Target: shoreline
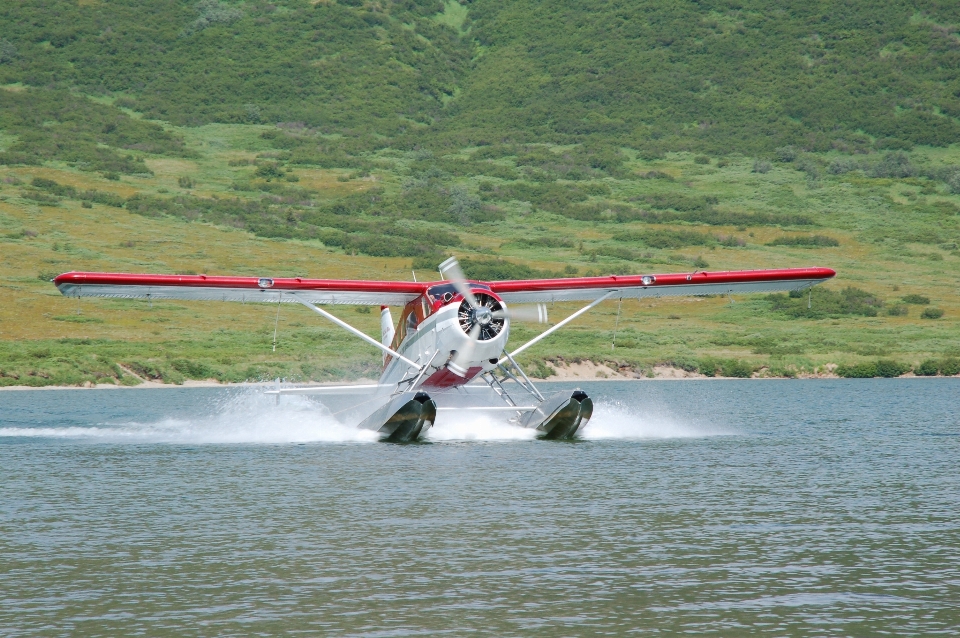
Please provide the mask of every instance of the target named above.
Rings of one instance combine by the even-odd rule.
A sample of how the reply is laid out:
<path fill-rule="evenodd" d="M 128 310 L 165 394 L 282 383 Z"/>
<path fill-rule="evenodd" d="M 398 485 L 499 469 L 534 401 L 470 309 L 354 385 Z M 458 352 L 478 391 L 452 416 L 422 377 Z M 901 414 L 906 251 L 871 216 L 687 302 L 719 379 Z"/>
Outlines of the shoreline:
<path fill-rule="evenodd" d="M 545 379 L 534 379 L 535 383 L 540 384 L 579 382 L 601 383 L 606 382 L 642 382 L 709 381 L 795 381 L 809 380 L 844 379 L 834 374 L 814 375 L 810 374 L 793 377 L 777 376 L 729 377 L 717 376 L 711 377 L 677 370 L 681 375 L 634 376 L 612 375 L 606 377 L 566 376 L 552 376 Z M 202 388 L 253 388 L 272 387 L 275 382 L 222 383 L 215 380 L 188 380 L 179 385 L 150 381 L 134 386 L 123 386 L 112 384 L 88 384 L 80 386 L 49 385 L 45 386 L 1 386 L 0 392 L 8 391 L 83 390 L 126 390 Z M 373 384 L 376 380 L 362 379 L 349 381 L 325 383 L 297 383 L 292 386 L 341 386 Z M 947 377 L 941 375 L 931 376 L 919 376 L 912 374 L 906 374 L 893 379 L 927 379 L 960 378 L 960 374 Z"/>

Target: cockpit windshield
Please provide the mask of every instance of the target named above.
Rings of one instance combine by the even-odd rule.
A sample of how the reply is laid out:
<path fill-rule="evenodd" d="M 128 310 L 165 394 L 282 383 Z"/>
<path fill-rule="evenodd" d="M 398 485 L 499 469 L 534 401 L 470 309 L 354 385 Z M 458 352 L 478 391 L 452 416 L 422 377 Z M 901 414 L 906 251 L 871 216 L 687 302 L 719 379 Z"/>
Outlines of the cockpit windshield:
<path fill-rule="evenodd" d="M 433 303 L 440 302 L 444 304 L 449 303 L 458 293 L 455 286 L 451 283 L 446 283 L 433 286 L 427 290 L 426 294 Z M 489 286 L 482 284 L 470 284 L 470 289 L 490 290 Z"/>

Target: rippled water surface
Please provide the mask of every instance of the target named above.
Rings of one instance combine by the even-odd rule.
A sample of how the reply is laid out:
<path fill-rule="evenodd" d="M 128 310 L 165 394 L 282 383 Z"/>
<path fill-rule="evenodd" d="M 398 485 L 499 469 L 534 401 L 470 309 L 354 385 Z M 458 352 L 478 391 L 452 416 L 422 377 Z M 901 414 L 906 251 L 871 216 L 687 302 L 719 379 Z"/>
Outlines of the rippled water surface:
<path fill-rule="evenodd" d="M 925 635 L 960 633 L 960 383 L 954 379 L 901 380 L 612 382 L 582 384 L 598 400 L 595 416 L 579 442 L 532 441 L 528 432 L 480 417 L 445 413 L 425 444 L 385 444 L 335 422 L 318 404 L 291 396 L 278 407 L 254 390 L 194 389 L 0 392 L 0 635 L 214 635 L 311 633 L 333 635 L 404 636 L 417 634 L 556 635 L 628 634 Z"/>

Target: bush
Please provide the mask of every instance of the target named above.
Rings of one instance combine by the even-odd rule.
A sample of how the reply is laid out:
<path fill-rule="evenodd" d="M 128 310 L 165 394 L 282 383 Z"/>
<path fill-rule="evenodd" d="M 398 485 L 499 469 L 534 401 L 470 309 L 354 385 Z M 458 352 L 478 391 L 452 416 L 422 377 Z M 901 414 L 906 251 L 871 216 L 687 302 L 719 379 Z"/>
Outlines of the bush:
<path fill-rule="evenodd" d="M 837 367 L 835 371 L 838 376 L 845 378 L 872 378 L 877 376 L 875 363 L 860 363 L 852 366 L 842 365 Z"/>
<path fill-rule="evenodd" d="M 915 373 L 919 376 L 936 376 L 940 370 L 940 361 L 929 359 L 924 361 L 915 369 Z"/>
<path fill-rule="evenodd" d="M 839 241 L 831 237 L 820 235 L 813 235 L 809 236 L 779 237 L 767 245 L 772 246 L 789 246 L 812 247 L 835 247 L 840 245 Z"/>
<path fill-rule="evenodd" d="M 543 360 L 537 360 L 529 369 L 530 376 L 539 379 L 545 379 L 556 374 L 556 371 Z"/>
<path fill-rule="evenodd" d="M 891 378 L 900 376 L 910 370 L 910 366 L 906 364 L 897 362 L 890 360 L 879 360 L 875 362 L 864 362 L 852 366 L 842 365 L 838 366 L 836 370 L 836 375 L 846 378 L 872 378 L 876 377 Z"/>
<path fill-rule="evenodd" d="M 926 305 L 930 304 L 930 300 L 928 297 L 917 294 L 911 294 L 903 297 L 902 299 L 904 303 L 909 304 L 922 305 Z"/>
<path fill-rule="evenodd" d="M 928 319 L 938 319 L 942 317 L 944 313 L 942 309 L 934 307 L 925 308 L 921 314 L 921 318 Z"/>
<path fill-rule="evenodd" d="M 946 376 L 954 376 L 960 373 L 960 358 L 955 358 L 952 357 L 941 360 L 939 367 L 941 373 Z"/>
<path fill-rule="evenodd" d="M 696 268 L 700 269 L 709 268 L 709 263 L 705 260 L 704 260 L 702 256 L 698 256 L 693 262 L 693 264 Z"/>
<path fill-rule="evenodd" d="M 876 363 L 876 373 L 878 377 L 890 378 L 897 377 L 910 371 L 910 367 L 908 364 L 896 362 L 891 360 L 878 360 Z"/>
<path fill-rule="evenodd" d="M 187 36 L 212 26 L 219 24 L 230 24 L 244 17 L 243 11 L 233 7 L 226 3 L 215 0 L 201 0 L 196 6 L 200 16 L 183 31 L 182 35 Z"/>
<path fill-rule="evenodd" d="M 192 379 L 198 379 L 219 378 L 219 373 L 202 363 L 185 359 L 176 359 L 171 362 L 171 366 L 177 371 L 181 373 L 186 377 Z"/>
<path fill-rule="evenodd" d="M 775 294 L 766 297 L 767 301 L 772 302 L 772 310 L 783 313 L 794 318 L 810 318 L 817 319 L 832 316 L 855 315 L 875 317 L 883 306 L 883 302 L 873 294 L 858 288 L 848 287 L 838 292 L 818 286 L 806 291 L 792 291 L 789 295 Z M 809 293 L 810 306 L 808 309 L 807 298 Z"/>
<path fill-rule="evenodd" d="M 908 306 L 901 304 L 896 304 L 887 308 L 886 314 L 889 316 L 907 316 L 909 312 Z"/>
<path fill-rule="evenodd" d="M 702 246 L 710 243 L 714 239 L 709 235 L 693 231 L 656 229 L 637 233 L 620 233 L 613 236 L 614 241 L 633 242 L 640 242 L 651 248 L 678 248 L 686 246 L 698 245 Z"/>
<path fill-rule="evenodd" d="M 739 360 L 728 360 L 722 364 L 721 369 L 723 376 L 739 378 L 750 378 L 754 371 L 754 367 L 747 363 Z"/>
<path fill-rule="evenodd" d="M 793 146 L 777 147 L 774 152 L 778 162 L 787 163 L 792 162 L 798 157 L 798 150 Z"/>
<path fill-rule="evenodd" d="M 716 359 L 707 357 L 700 360 L 697 365 L 697 370 L 702 374 L 709 377 L 720 376 L 738 378 L 750 378 L 756 368 L 750 364 L 739 360 L 731 359 Z"/>
<path fill-rule="evenodd" d="M 18 56 L 18 52 L 15 46 L 6 39 L 0 39 L 0 64 L 11 63 L 16 60 Z"/>
<path fill-rule="evenodd" d="M 768 161 L 764 160 L 756 160 L 753 165 L 752 172 L 764 174 L 769 172 L 772 168 L 772 164 Z"/>
<path fill-rule="evenodd" d="M 701 155 L 694 158 L 694 163 L 701 165 L 710 165 L 710 157 Z"/>
<path fill-rule="evenodd" d="M 873 169 L 870 174 L 874 177 L 883 178 L 902 178 L 915 176 L 919 173 L 918 169 L 911 164 L 908 156 L 904 152 L 887 153 L 883 158 Z"/>

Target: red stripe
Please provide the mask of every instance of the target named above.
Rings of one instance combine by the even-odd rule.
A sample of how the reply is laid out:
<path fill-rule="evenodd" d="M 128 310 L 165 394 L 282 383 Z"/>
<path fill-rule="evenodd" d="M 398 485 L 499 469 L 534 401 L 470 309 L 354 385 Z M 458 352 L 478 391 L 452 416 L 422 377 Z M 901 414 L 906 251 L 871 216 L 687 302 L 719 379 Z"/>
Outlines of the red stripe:
<path fill-rule="evenodd" d="M 670 285 L 740 283 L 820 279 L 828 279 L 837 275 L 834 270 L 827 268 L 796 268 L 786 269 L 660 274 L 653 275 L 656 281 L 648 287 L 653 287 Z M 488 283 L 492 291 L 499 293 L 570 290 L 575 289 L 599 289 L 643 286 L 642 275 L 625 276 L 587 277 L 578 278 L 500 281 Z"/>

